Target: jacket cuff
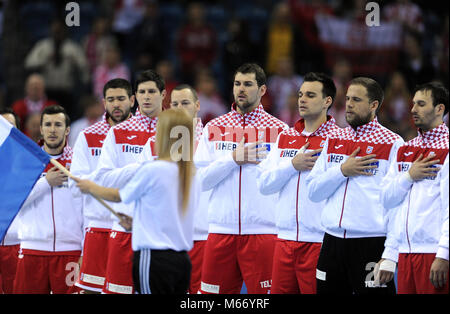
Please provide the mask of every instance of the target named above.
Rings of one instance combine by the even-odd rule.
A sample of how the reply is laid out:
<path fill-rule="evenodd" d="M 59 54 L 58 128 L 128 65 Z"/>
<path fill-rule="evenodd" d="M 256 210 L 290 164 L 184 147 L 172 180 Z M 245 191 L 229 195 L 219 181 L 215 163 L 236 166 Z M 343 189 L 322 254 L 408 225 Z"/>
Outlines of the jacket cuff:
<path fill-rule="evenodd" d="M 444 247 L 439 247 L 438 249 L 435 257 L 440 258 L 447 260 L 449 260 L 449 249 Z"/>
<path fill-rule="evenodd" d="M 409 173 L 408 172 L 404 172 L 400 177 L 398 181 L 399 186 L 404 190 L 407 191 L 410 189 L 414 182 Z"/>
<path fill-rule="evenodd" d="M 398 250 L 390 247 L 385 247 L 384 251 L 382 255 L 383 260 L 384 259 L 388 259 L 393 261 L 397 263 L 398 261 L 398 254 L 399 256 Z"/>
<path fill-rule="evenodd" d="M 290 160 L 286 160 L 280 163 L 279 169 L 285 174 L 291 176 L 299 172 L 294 168 L 294 167 L 292 163 L 292 159 L 288 159 Z"/>

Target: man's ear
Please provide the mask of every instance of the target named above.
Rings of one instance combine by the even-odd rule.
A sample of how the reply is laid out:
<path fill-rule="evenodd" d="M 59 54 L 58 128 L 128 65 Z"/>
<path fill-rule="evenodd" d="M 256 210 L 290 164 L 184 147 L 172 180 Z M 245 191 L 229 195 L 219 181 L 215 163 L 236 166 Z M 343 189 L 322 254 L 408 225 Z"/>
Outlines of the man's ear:
<path fill-rule="evenodd" d="M 440 115 L 444 116 L 445 110 L 445 105 L 443 104 L 440 104 L 436 105 L 434 109 L 436 114 L 436 115 Z"/>
<path fill-rule="evenodd" d="M 265 94 L 267 90 L 267 86 L 265 84 L 260 87 L 261 96 L 262 98 Z"/>
<path fill-rule="evenodd" d="M 371 109 L 374 110 L 375 114 L 377 112 L 380 104 L 378 100 L 373 101 L 370 105 L 371 105 Z"/>
<path fill-rule="evenodd" d="M 197 114 L 199 112 L 201 107 L 200 106 L 200 102 L 198 99 L 195 103 L 196 110 Z"/>

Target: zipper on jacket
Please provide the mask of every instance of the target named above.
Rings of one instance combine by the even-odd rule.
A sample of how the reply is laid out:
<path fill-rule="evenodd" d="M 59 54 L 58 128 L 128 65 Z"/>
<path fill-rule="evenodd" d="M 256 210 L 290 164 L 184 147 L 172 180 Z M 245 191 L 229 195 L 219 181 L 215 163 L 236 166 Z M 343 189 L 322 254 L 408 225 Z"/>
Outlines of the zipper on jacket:
<path fill-rule="evenodd" d="M 53 189 L 53 187 L 51 187 L 51 191 L 52 209 L 52 213 L 53 231 L 53 250 L 55 253 L 56 249 L 56 227 L 55 223 L 54 206 Z"/>
<path fill-rule="evenodd" d="M 410 208 L 411 192 L 413 191 L 410 191 L 408 199 L 408 205 L 406 221 L 406 236 L 408 244 L 409 249 L 409 253 L 411 253 L 411 246 L 409 236 L 408 229 L 409 213 Z"/>
<path fill-rule="evenodd" d="M 342 218 L 343 220 L 343 215 L 345 204 L 346 194 L 349 181 L 349 178 L 347 178 L 344 194 L 342 206 L 340 218 L 339 223 L 339 228 L 341 228 Z M 345 233 L 347 232 L 344 232 L 344 239 L 345 237 Z"/>
<path fill-rule="evenodd" d="M 297 188 L 296 201 L 296 220 L 297 232 L 296 241 L 299 241 L 299 224 L 298 211 L 299 193 L 299 187 L 301 171 L 300 173 L 299 171 L 298 176 Z"/>
<path fill-rule="evenodd" d="M 241 183 L 242 179 L 242 166 L 240 166 L 239 181 L 239 235 L 241 235 L 241 191 L 242 187 Z M 245 130 L 245 114 L 243 117 L 243 129 Z M 245 132 L 244 133 L 243 137 L 244 135 L 245 137 Z M 244 144 L 245 146 L 245 143 Z"/>
<path fill-rule="evenodd" d="M 242 166 L 240 166 L 239 181 L 239 236 L 241 233 L 241 184 L 242 170 Z"/>

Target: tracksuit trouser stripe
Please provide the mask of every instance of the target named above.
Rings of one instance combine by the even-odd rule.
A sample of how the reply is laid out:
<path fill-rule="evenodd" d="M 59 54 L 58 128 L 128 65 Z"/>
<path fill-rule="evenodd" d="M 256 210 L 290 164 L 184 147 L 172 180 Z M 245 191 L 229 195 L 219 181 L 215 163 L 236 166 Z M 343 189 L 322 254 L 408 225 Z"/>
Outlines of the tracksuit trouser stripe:
<path fill-rule="evenodd" d="M 141 290 L 141 294 L 151 294 L 150 283 L 150 270 L 151 254 L 151 250 L 149 249 L 141 249 L 140 251 L 139 272 L 140 286 Z"/>

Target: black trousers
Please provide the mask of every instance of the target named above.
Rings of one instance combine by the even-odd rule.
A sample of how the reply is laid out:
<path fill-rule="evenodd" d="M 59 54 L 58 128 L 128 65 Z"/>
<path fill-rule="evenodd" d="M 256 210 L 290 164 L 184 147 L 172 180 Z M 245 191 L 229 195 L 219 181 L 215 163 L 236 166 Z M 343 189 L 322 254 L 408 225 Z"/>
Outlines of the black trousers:
<path fill-rule="evenodd" d="M 381 258 L 384 247 L 385 237 L 359 238 L 350 238 L 344 239 L 325 234 L 322 245 L 318 261 L 316 277 L 317 287 L 317 294 L 395 294 L 395 285 L 393 279 L 383 287 L 373 287 L 374 275 L 373 273 L 375 265 Z"/>
<path fill-rule="evenodd" d="M 156 250 L 144 249 L 139 251 L 134 251 L 133 266 L 133 281 L 136 292 L 140 294 L 186 294 L 189 287 L 191 271 L 191 264 L 189 256 L 185 251 L 178 252 L 171 250 Z"/>

